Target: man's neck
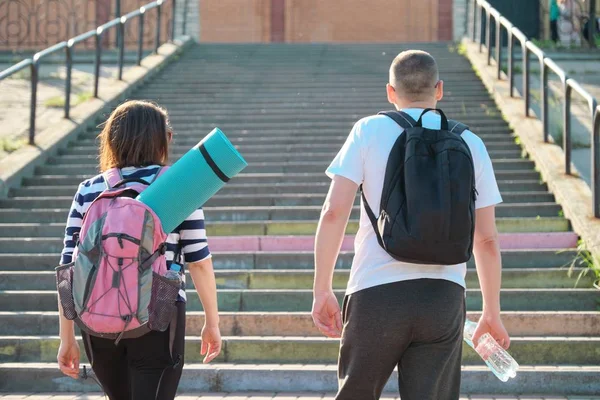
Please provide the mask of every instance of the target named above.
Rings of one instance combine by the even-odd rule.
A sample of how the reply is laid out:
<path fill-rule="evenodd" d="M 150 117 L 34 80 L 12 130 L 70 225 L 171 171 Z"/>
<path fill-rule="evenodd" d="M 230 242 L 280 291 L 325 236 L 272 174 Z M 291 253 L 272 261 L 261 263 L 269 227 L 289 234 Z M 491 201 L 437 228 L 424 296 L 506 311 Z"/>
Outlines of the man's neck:
<path fill-rule="evenodd" d="M 435 109 L 437 105 L 437 101 L 418 101 L 416 102 L 399 102 L 394 105 L 398 109 L 396 110 L 409 109 L 424 109 L 431 108 Z"/>

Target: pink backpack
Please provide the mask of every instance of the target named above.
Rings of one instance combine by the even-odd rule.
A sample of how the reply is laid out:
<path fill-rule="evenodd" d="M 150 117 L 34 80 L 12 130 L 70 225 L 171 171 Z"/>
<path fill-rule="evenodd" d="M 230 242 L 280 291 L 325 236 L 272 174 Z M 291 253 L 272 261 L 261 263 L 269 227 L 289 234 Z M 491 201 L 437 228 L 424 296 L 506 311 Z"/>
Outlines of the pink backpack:
<path fill-rule="evenodd" d="M 72 263 L 57 267 L 57 285 L 64 316 L 75 321 L 82 330 L 94 336 L 115 339 L 117 344 L 122 338 L 133 338 L 141 336 L 151 330 L 165 331 L 176 316 L 176 303 L 181 283 L 165 278 L 167 268 L 165 256 L 167 235 L 163 230 L 160 220 L 149 207 L 134 198 L 149 185 L 141 179 L 123 179 L 119 169 L 115 168 L 103 173 L 108 188 L 92 202 L 84 217 Z M 157 178 L 167 168 L 163 168 L 156 174 Z"/>

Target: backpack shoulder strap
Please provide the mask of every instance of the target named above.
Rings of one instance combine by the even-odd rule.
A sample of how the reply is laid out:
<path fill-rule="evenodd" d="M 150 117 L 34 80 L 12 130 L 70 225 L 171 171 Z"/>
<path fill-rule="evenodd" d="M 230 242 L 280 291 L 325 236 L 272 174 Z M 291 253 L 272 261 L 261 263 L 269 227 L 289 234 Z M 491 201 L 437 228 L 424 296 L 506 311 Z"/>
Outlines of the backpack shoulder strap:
<path fill-rule="evenodd" d="M 464 131 L 469 130 L 469 126 L 460 122 L 453 120 L 449 120 L 449 130 L 451 133 L 455 133 L 459 135 L 460 136 Z"/>
<path fill-rule="evenodd" d="M 111 168 L 103 173 L 104 178 L 105 182 L 106 185 L 109 190 L 114 188 L 116 184 L 120 182 L 123 178 L 121 171 L 119 168 Z"/>
<path fill-rule="evenodd" d="M 406 113 L 402 111 L 383 111 L 378 113 L 380 115 L 384 115 L 390 118 L 395 121 L 398 125 L 404 129 L 412 128 L 416 125 L 416 121 L 412 117 Z"/>

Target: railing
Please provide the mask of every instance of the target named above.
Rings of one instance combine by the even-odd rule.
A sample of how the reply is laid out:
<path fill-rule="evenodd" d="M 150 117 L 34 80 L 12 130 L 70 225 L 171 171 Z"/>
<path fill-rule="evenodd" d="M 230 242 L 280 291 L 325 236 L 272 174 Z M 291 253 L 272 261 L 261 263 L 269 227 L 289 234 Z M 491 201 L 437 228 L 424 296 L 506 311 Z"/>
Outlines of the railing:
<path fill-rule="evenodd" d="M 590 94 L 576 81 L 568 77 L 564 70 L 560 67 L 518 29 L 514 26 L 485 0 L 472 0 L 472 28 L 471 37 L 474 42 L 479 42 L 479 51 L 483 53 L 484 41 L 486 49 L 488 65 L 491 65 L 492 56 L 491 35 L 492 19 L 495 23 L 495 58 L 497 66 L 497 80 L 502 79 L 502 36 L 503 30 L 507 32 L 508 42 L 508 65 L 507 72 L 510 91 L 510 96 L 514 98 L 515 76 L 515 45 L 518 40 L 522 53 L 522 60 L 524 112 L 525 116 L 530 117 L 531 68 L 530 55 L 536 56 L 539 64 L 541 76 L 541 119 L 543 126 L 543 142 L 549 142 L 548 85 L 549 70 L 553 72 L 560 78 L 562 92 L 564 96 L 563 119 L 563 148 L 565 156 L 565 173 L 571 175 L 572 144 L 571 125 L 571 105 L 573 90 L 588 102 L 590 120 L 592 124 L 592 181 L 593 211 L 595 217 L 600 219 L 600 109 L 595 98 Z M 481 28 L 485 21 L 485 39 Z"/>
<path fill-rule="evenodd" d="M 42 60 L 49 55 L 65 50 L 65 61 L 66 71 L 64 117 L 70 118 L 73 58 L 76 45 L 93 38 L 95 39 L 94 87 L 93 94 L 98 99 L 100 82 L 100 71 L 102 62 L 103 36 L 112 29 L 117 29 L 118 63 L 117 79 L 122 80 L 124 63 L 125 40 L 123 40 L 126 26 L 132 20 L 139 18 L 137 37 L 137 65 L 141 65 L 144 47 L 144 37 L 145 21 L 147 14 L 150 10 L 156 9 L 155 37 L 153 51 L 156 54 L 161 43 L 161 22 L 163 11 L 167 4 L 171 2 L 172 12 L 172 19 L 170 39 L 174 39 L 176 20 L 176 0 L 157 0 L 123 16 L 114 19 L 97 28 L 38 52 L 32 58 L 24 60 L 5 70 L 0 72 L 0 81 L 13 75 L 26 68 L 30 68 L 31 74 L 30 80 L 31 84 L 29 144 L 35 144 L 36 113 L 37 107 L 37 88 L 39 80 L 39 73 Z M 183 11 L 184 21 L 186 20 L 188 0 L 184 0 Z M 186 35 L 186 24 L 183 22 L 183 34 Z"/>

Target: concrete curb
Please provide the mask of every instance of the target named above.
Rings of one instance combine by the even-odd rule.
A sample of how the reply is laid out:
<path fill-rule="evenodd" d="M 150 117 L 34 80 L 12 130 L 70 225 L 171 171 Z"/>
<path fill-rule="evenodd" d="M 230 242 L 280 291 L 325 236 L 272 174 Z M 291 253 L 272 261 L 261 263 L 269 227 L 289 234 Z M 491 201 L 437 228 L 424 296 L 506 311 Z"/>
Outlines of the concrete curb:
<path fill-rule="evenodd" d="M 541 121 L 536 118 L 526 118 L 523 114 L 523 103 L 521 98 L 511 98 L 509 94 L 509 85 L 507 80 L 496 81 L 496 66 L 488 66 L 486 56 L 478 51 L 478 45 L 473 44 L 467 39 L 463 39 L 463 43 L 467 49 L 466 56 L 478 72 L 481 80 L 492 95 L 498 106 L 520 140 L 524 148 L 534 162 L 548 188 L 555 196 L 557 203 L 561 205 L 565 215 L 570 221 L 575 232 L 580 235 L 588 250 L 594 254 L 600 254 L 600 219 L 593 218 L 592 205 L 592 193 L 590 187 L 579 177 L 576 168 L 572 166 L 573 175 L 569 176 L 564 173 L 564 152 L 558 145 L 543 142 L 543 127 Z"/>
<path fill-rule="evenodd" d="M 111 85 L 100 88 L 100 98 L 91 100 L 74 107 L 71 112 L 71 120 L 64 119 L 56 124 L 36 133 L 37 145 L 33 146 L 26 146 L 9 155 L 0 161 L 0 198 L 7 197 L 9 190 L 20 185 L 23 178 L 32 176 L 37 166 L 41 165 L 85 131 L 95 125 L 98 119 L 107 108 L 115 106 L 176 58 L 182 52 L 194 43 L 194 40 L 186 36 L 161 46 L 157 55 L 151 55 L 144 58 L 140 67 L 134 67 L 124 73 L 123 81 L 113 81 Z"/>

